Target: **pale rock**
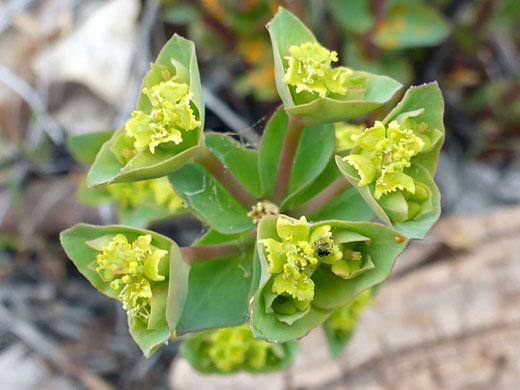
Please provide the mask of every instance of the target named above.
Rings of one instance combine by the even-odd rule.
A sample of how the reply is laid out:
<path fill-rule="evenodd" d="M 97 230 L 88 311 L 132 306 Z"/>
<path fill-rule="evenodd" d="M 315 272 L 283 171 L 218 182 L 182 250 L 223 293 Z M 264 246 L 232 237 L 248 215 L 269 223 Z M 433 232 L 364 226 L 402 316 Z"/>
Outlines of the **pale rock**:
<path fill-rule="evenodd" d="M 47 82 L 75 82 L 85 85 L 96 94 L 117 107 L 123 106 L 134 50 L 136 31 L 136 21 L 140 8 L 138 0 L 110 0 L 93 11 L 69 34 L 45 50 L 39 55 L 34 63 L 34 68 L 38 77 Z"/>

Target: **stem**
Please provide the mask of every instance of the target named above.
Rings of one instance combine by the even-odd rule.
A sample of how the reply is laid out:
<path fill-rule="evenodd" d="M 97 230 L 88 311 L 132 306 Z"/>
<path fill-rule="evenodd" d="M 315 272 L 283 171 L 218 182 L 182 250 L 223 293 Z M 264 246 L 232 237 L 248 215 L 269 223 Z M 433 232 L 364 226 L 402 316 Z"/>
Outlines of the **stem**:
<path fill-rule="evenodd" d="M 300 119 L 290 114 L 289 115 L 289 122 L 281 152 L 280 157 L 274 191 L 272 199 L 275 204 L 280 204 L 287 194 L 289 186 L 295 155 L 304 126 L 304 122 Z"/>
<path fill-rule="evenodd" d="M 339 177 L 322 191 L 313 198 L 304 204 L 290 212 L 291 215 L 298 216 L 303 216 L 301 215 L 309 216 L 315 213 L 320 210 L 329 203 L 335 199 L 343 193 L 352 186 L 347 180 L 342 177 Z"/>
<path fill-rule="evenodd" d="M 197 162 L 201 164 L 224 188 L 228 190 L 237 201 L 248 210 L 257 202 L 257 199 L 234 177 L 226 167 L 213 153 L 209 148 L 205 147 L 197 158 Z"/>
<path fill-rule="evenodd" d="M 182 247 L 179 249 L 184 260 L 190 263 L 202 261 L 208 261 L 232 257 L 244 253 L 250 246 L 254 244 L 256 237 L 256 228 L 248 236 L 241 240 L 229 243 L 202 246 Z"/>

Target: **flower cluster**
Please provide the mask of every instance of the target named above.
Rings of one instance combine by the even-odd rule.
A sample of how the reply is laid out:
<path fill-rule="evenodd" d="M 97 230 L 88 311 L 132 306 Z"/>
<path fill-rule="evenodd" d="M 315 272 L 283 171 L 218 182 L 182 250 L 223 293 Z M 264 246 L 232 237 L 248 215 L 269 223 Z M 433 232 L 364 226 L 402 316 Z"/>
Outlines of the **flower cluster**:
<path fill-rule="evenodd" d="M 361 314 L 366 307 L 372 305 L 372 294 L 371 290 L 366 290 L 355 298 L 349 305 L 336 309 L 327 321 L 327 325 L 333 332 L 335 339 L 342 339 L 348 336 L 355 328 Z"/>
<path fill-rule="evenodd" d="M 156 179 L 136 182 L 112 184 L 108 186 L 108 190 L 123 208 L 133 208 L 138 206 L 147 201 L 167 208 L 170 212 L 174 212 L 182 207 L 182 200 L 173 190 L 168 181 L 167 177 L 163 177 Z"/>
<path fill-rule="evenodd" d="M 261 370 L 274 365 L 278 364 L 283 357 L 283 352 L 280 345 L 271 344 L 259 339 L 254 338 L 252 331 L 245 325 L 236 327 L 220 329 L 213 331 L 207 331 L 204 336 L 197 349 L 204 357 L 202 362 L 205 369 L 216 368 L 221 372 L 228 373 L 240 370 Z"/>
<path fill-rule="evenodd" d="M 182 142 L 182 131 L 189 131 L 198 128 L 202 123 L 197 119 L 190 104 L 192 95 L 189 91 L 189 86 L 184 83 L 178 83 L 172 80 L 161 83 L 150 88 L 144 88 L 143 92 L 147 97 L 152 106 L 151 112 L 147 113 L 143 111 L 134 111 L 125 126 L 127 135 L 134 139 L 134 146 L 137 151 L 144 151 L 147 147 L 153 155 L 157 146 L 162 143 L 171 142 L 178 144 Z"/>
<path fill-rule="evenodd" d="M 356 169 L 361 179 L 359 183 L 360 187 L 368 185 L 375 181 L 375 188 L 374 195 L 375 199 L 380 199 L 382 195 L 401 190 L 409 194 L 414 194 L 418 191 L 419 198 L 423 198 L 425 188 L 418 189 L 412 177 L 405 173 L 405 169 L 410 167 L 412 158 L 425 151 L 432 143 L 424 132 L 429 127 L 423 123 L 418 125 L 410 121 L 406 121 L 401 125 L 396 121 L 392 121 L 387 127 L 381 121 L 376 121 L 375 125 L 358 135 L 352 134 L 351 139 L 357 146 L 348 157 L 343 159 Z"/>
<path fill-rule="evenodd" d="M 272 238 L 263 239 L 258 241 L 266 248 L 269 267 L 267 271 L 273 275 L 272 284 L 267 292 L 268 296 L 267 300 L 272 303 L 272 310 L 278 314 L 291 316 L 299 312 L 306 312 L 309 308 L 314 296 L 315 285 L 311 277 L 316 268 L 321 265 L 328 268 L 333 274 L 344 279 L 349 279 L 369 268 L 373 268 L 373 264 L 368 254 L 364 253 L 361 247 L 363 243 L 355 241 L 343 244 L 335 244 L 330 225 L 322 225 L 311 230 L 305 217 L 301 217 L 297 222 L 281 215 L 277 220 L 276 226 L 277 234 L 281 242 Z"/>
<path fill-rule="evenodd" d="M 123 307 L 132 317 L 141 317 L 147 320 L 150 315 L 151 308 L 152 290 L 150 282 L 157 282 L 165 280 L 165 276 L 159 273 L 159 264 L 168 252 L 151 246 L 152 237 L 148 235 L 140 236 L 130 244 L 123 234 L 117 234 L 108 245 L 102 249 L 96 260 L 96 271 L 104 281 L 109 282 L 112 289 L 119 292 L 117 299 L 123 303 Z"/>
<path fill-rule="evenodd" d="M 328 50 L 319 44 L 308 42 L 300 45 L 291 46 L 289 49 L 290 56 L 284 57 L 288 62 L 288 67 L 282 82 L 296 87 L 296 94 L 305 91 L 312 93 L 316 92 L 323 99 L 328 92 L 341 95 L 345 95 L 350 88 L 360 87 L 354 80 L 354 72 L 350 69 L 342 66 L 331 69 L 331 62 L 338 62 L 337 52 Z"/>

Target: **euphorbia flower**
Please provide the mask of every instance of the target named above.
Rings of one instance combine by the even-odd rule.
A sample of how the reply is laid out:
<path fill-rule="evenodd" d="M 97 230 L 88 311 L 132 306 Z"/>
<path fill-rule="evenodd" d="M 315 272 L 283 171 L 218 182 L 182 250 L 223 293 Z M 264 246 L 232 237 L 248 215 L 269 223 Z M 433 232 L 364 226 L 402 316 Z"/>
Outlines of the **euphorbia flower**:
<path fill-rule="evenodd" d="M 146 320 L 150 317 L 152 293 L 150 282 L 163 281 L 166 276 L 159 274 L 159 264 L 168 252 L 151 246 L 152 237 L 148 235 L 140 236 L 130 244 L 125 235 L 117 234 L 107 246 L 102 249 L 96 260 L 96 271 L 105 282 L 109 282 L 112 289 L 120 292 L 116 299 L 121 301 L 125 310 L 134 317 L 141 317 Z"/>
<path fill-rule="evenodd" d="M 204 331 L 188 339 L 183 346 L 183 356 L 198 370 L 205 373 L 212 373 L 231 374 L 239 371 L 254 372 L 265 372 L 286 367 L 290 365 L 296 345 L 292 343 L 280 344 L 269 343 L 261 339 L 255 338 L 250 328 L 246 324 L 242 326 Z"/>
<path fill-rule="evenodd" d="M 289 48 L 290 56 L 285 57 L 289 64 L 283 80 L 287 84 L 296 86 L 296 93 L 300 93 L 301 91 L 316 92 L 323 98 L 327 94 L 326 78 L 325 76 L 330 69 L 331 62 L 338 62 L 337 52 L 328 50 L 317 43 L 312 43 L 308 42 L 297 46 L 292 46 Z"/>
<path fill-rule="evenodd" d="M 300 45 L 291 46 L 289 49 L 290 56 L 284 57 L 288 62 L 288 67 L 282 81 L 285 83 L 296 87 L 296 94 L 305 91 L 312 93 L 317 93 L 323 99 L 329 92 L 334 94 L 345 95 L 351 87 L 361 89 L 364 84 L 364 78 L 355 78 L 354 73 L 351 69 L 344 67 L 331 68 L 331 62 L 338 62 L 337 52 L 328 50 L 316 42 L 312 43 L 308 42 Z"/>
<path fill-rule="evenodd" d="M 144 88 L 143 92 L 148 98 L 153 108 L 149 114 L 142 111 L 134 111 L 131 118 L 125 125 L 126 133 L 134 139 L 134 146 L 137 151 L 141 151 L 147 148 L 153 154 L 158 144 L 172 141 L 176 144 L 182 143 L 182 132 L 194 130 L 201 125 L 201 121 L 197 120 L 193 111 L 190 105 L 192 95 L 187 84 L 168 80 L 154 86 L 149 89 Z"/>
<path fill-rule="evenodd" d="M 303 215 L 298 221 L 282 216 L 277 219 L 276 228 L 278 239 L 270 238 L 258 240 L 265 248 L 268 254 L 267 258 L 269 265 L 267 272 L 272 274 L 272 282 L 268 288 L 266 301 L 271 305 L 266 311 L 274 311 L 282 316 L 291 316 L 299 312 L 303 314 L 308 310 L 313 299 L 315 286 L 312 276 L 317 267 L 322 266 L 327 268 L 338 277 L 345 279 L 349 279 L 368 269 L 373 268 L 373 264 L 370 258 L 360 247 L 360 242 L 356 241 L 339 244 L 334 242 L 332 230 L 330 225 L 324 225 L 311 229 Z M 365 240 L 364 236 L 358 239 Z"/>
<path fill-rule="evenodd" d="M 366 186 L 375 181 L 374 199 L 380 199 L 382 195 L 400 190 L 405 191 L 409 194 L 415 194 L 416 186 L 413 178 L 406 173 L 405 169 L 411 166 L 413 158 L 427 149 L 431 143 L 427 136 L 423 133 L 427 126 L 423 123 L 412 128 L 411 122 L 405 121 L 401 126 L 397 121 L 393 121 L 387 126 L 377 120 L 374 126 L 367 129 L 360 135 L 351 134 L 351 139 L 355 142 L 356 147 L 349 156 L 345 157 L 343 161 L 346 161 L 356 169 L 360 177 L 359 187 Z"/>
<path fill-rule="evenodd" d="M 249 366 L 255 369 L 263 369 L 267 363 L 267 359 L 270 348 L 270 344 L 262 340 L 255 339 L 249 327 L 243 325 L 238 327 L 221 329 L 213 332 L 209 338 L 208 354 L 216 367 L 222 371 L 228 372 L 243 365 Z"/>

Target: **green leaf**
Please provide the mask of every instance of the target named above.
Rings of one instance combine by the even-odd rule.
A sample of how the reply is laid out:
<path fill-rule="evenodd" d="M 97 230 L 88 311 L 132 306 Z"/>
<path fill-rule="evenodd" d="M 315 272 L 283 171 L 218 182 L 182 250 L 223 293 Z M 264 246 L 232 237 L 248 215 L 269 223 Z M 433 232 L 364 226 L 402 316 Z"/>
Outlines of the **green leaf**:
<path fill-rule="evenodd" d="M 78 269 L 89 281 L 95 287 L 104 294 L 112 298 L 117 298 L 117 292 L 110 287 L 110 283 L 102 280 L 100 276 L 91 266 L 99 251 L 86 244 L 110 235 L 123 234 L 131 241 L 142 235 L 152 235 L 152 245 L 158 248 L 167 250 L 169 254 L 169 278 L 164 282 L 151 282 L 152 291 L 161 286 L 168 286 L 166 309 L 164 316 L 167 324 L 159 329 L 147 329 L 146 325 L 130 316 L 128 317 L 129 329 L 132 336 L 147 358 L 161 345 L 168 341 L 172 332 L 176 327 L 185 302 L 188 288 L 188 273 L 187 268 L 182 259 L 178 246 L 171 240 L 154 232 L 122 226 L 98 226 L 83 224 L 79 224 L 60 234 L 60 241 L 66 253 Z M 152 312 L 157 304 L 164 308 L 164 302 L 156 302 L 152 298 Z M 154 322 L 160 323 L 156 314 Z"/>
<path fill-rule="evenodd" d="M 371 220 L 374 215 L 373 211 L 368 206 L 361 195 L 354 189 L 349 189 L 321 209 L 311 215 L 306 216 L 312 221 L 317 221 L 335 219 L 346 221 L 362 221 Z M 337 166 L 334 158 L 331 158 L 325 169 L 322 172 L 312 183 L 302 191 L 296 193 L 286 199 L 283 204 L 284 210 L 292 210 L 308 201 L 317 195 L 338 178 L 341 174 Z"/>
<path fill-rule="evenodd" d="M 346 230 L 358 233 L 371 239 L 370 245 L 366 245 L 362 248 L 370 257 L 375 267 L 367 270 L 355 277 L 347 280 L 338 277 L 323 267 L 318 267 L 312 277 L 315 284 L 314 306 L 324 309 L 331 309 L 348 304 L 362 292 L 380 283 L 388 277 L 398 256 L 404 250 L 408 240 L 390 229 L 378 224 L 367 222 L 353 222 L 325 221 L 313 226 L 318 226 L 326 224 L 339 230 Z"/>
<path fill-rule="evenodd" d="M 350 0 L 346 1 L 342 0 L 333 0 L 331 3 L 331 12 L 337 23 L 344 29 L 359 34 L 367 32 L 374 24 L 374 19 L 370 11 L 370 4 L 368 0 Z"/>
<path fill-rule="evenodd" d="M 247 216 L 248 210 L 238 203 L 232 195 L 226 190 L 199 164 L 196 163 L 185 166 L 176 172 L 170 175 L 169 179 L 174 189 L 183 200 L 186 207 L 190 209 L 196 216 L 216 230 L 224 234 L 230 234 L 242 232 L 253 229 L 254 225 L 251 219 Z"/>
<path fill-rule="evenodd" d="M 243 254 L 229 258 L 207 261 L 196 262 L 192 264 L 189 277 L 188 295 L 185 307 L 177 328 L 177 334 L 181 335 L 200 331 L 206 329 L 241 325 L 247 320 L 249 291 L 251 286 L 253 267 L 253 252 L 244 252 Z"/>
<path fill-rule="evenodd" d="M 351 188 L 316 213 L 311 215 L 310 220 L 314 221 L 333 220 L 331 219 L 346 221 L 364 221 L 371 220 L 375 214 L 356 189 Z"/>
<path fill-rule="evenodd" d="M 341 174 L 336 166 L 334 158 L 331 157 L 325 168 L 316 179 L 312 181 L 312 183 L 301 190 L 292 194 L 285 199 L 283 205 L 285 210 L 291 210 L 310 200 L 338 178 Z"/>
<path fill-rule="evenodd" d="M 296 152 L 289 186 L 288 199 L 306 189 L 321 173 L 326 168 L 334 149 L 335 135 L 333 127 L 330 123 L 304 127 Z M 270 197 L 273 192 L 276 179 L 281 151 L 288 123 L 288 118 L 283 108 L 279 108 L 267 124 L 260 147 L 259 156 L 259 166 L 263 197 Z M 285 201 L 281 205 L 281 209 L 287 209 Z"/>
<path fill-rule="evenodd" d="M 288 117 L 283 108 L 279 107 L 271 117 L 267 123 L 263 134 L 259 151 L 259 169 L 262 188 L 262 197 L 265 198 L 271 196 L 274 190 L 281 151 L 288 124 Z"/>
<path fill-rule="evenodd" d="M 186 40 L 175 34 L 163 48 L 154 64 L 144 78 L 142 87 L 149 88 L 163 81 L 165 72 L 175 77 L 175 81 L 188 84 L 196 115 L 202 122 L 201 126 L 195 130 L 183 132 L 183 141 L 179 144 L 169 142 L 159 145 L 153 154 L 147 149 L 139 152 L 127 162 L 123 164 L 124 159 L 120 154 L 120 143 L 125 144 L 125 130 L 124 126 L 115 132 L 112 138 L 104 144 L 89 172 L 87 179 L 88 187 L 111 183 L 137 181 L 161 177 L 173 172 L 186 164 L 193 162 L 197 155 L 203 142 L 202 130 L 204 125 L 204 105 L 200 80 L 193 42 Z M 137 107 L 140 111 L 149 112 L 152 107 L 146 95 L 141 93 L 138 100 Z"/>
<path fill-rule="evenodd" d="M 316 124 L 349 120 L 358 117 L 376 109 L 389 100 L 401 88 L 401 84 L 387 76 L 379 76 L 363 72 L 355 72 L 355 77 L 366 78 L 367 82 L 366 92 L 362 98 L 345 96 L 343 100 L 329 97 L 321 98 L 316 98 L 307 103 L 301 104 L 296 104 L 289 86 L 282 81 L 284 75 L 287 61 L 283 58 L 290 55 L 289 47 L 308 42 L 315 43 L 316 39 L 310 30 L 305 27 L 301 21 L 281 6 L 278 12 L 270 22 L 267 27 L 269 31 L 273 48 L 275 67 L 275 79 L 278 92 L 287 112 L 301 118 L 308 124 Z"/>
<path fill-rule="evenodd" d="M 262 194 L 259 174 L 258 161 L 258 151 L 243 147 L 233 139 L 226 135 L 215 133 L 206 133 L 205 139 L 206 145 L 226 167 L 255 197 L 260 198 Z"/>
<path fill-rule="evenodd" d="M 298 192 L 307 187 L 326 167 L 334 150 L 335 138 L 335 132 L 332 124 L 323 124 L 307 127 L 305 127 L 301 136 L 295 156 L 289 186 L 288 195 Z M 281 208 L 285 207 L 283 202 Z"/>
<path fill-rule="evenodd" d="M 391 8 L 387 17 L 384 21 L 375 31 L 373 41 L 377 46 L 386 49 L 399 49 L 416 47 L 433 46 L 438 44 L 448 37 L 449 31 L 449 27 L 447 21 L 438 13 L 432 8 L 425 5 L 417 4 L 398 4 Z"/>
<path fill-rule="evenodd" d="M 105 130 L 107 131 L 96 132 L 71 136 L 67 139 L 67 148 L 75 160 L 81 163 L 88 165 L 93 163 L 97 154 L 104 143 L 109 140 L 114 132 L 114 130 Z"/>

